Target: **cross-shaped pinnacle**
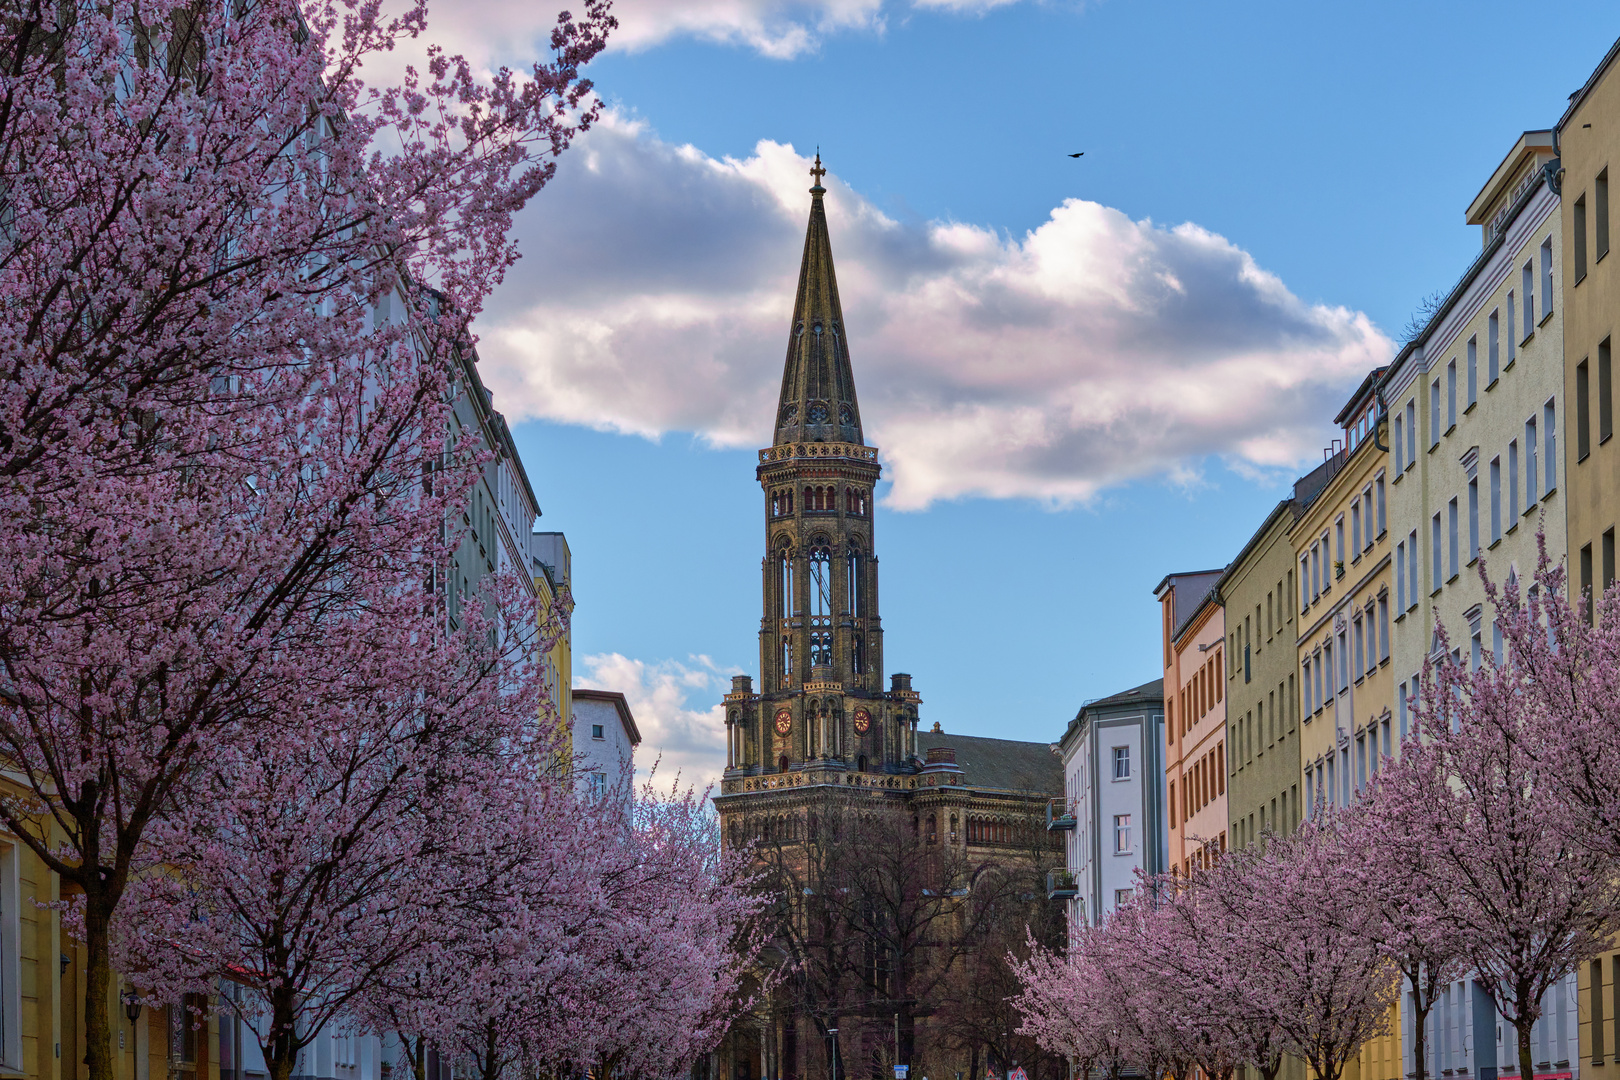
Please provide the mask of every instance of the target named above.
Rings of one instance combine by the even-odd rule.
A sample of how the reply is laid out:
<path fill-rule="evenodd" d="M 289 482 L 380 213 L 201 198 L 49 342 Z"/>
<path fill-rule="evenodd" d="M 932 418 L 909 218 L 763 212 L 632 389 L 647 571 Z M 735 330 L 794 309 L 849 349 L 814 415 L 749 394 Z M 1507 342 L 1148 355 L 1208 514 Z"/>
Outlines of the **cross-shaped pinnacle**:
<path fill-rule="evenodd" d="M 826 175 L 827 170 L 822 167 L 818 151 L 816 155 L 814 164 L 810 172 L 814 180 L 815 186 L 812 190 L 822 190 L 821 178 Z"/>

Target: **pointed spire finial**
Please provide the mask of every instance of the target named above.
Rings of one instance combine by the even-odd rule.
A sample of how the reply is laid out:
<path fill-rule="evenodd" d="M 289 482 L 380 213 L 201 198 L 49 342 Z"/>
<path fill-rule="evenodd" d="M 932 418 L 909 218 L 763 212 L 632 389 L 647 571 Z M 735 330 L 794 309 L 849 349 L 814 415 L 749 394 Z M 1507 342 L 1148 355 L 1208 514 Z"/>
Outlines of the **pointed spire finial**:
<path fill-rule="evenodd" d="M 821 185 L 821 178 L 826 175 L 827 170 L 821 164 L 818 146 L 814 164 L 810 172 L 814 181 L 814 186 L 809 190 L 812 195 L 819 196 L 825 192 L 825 188 Z"/>

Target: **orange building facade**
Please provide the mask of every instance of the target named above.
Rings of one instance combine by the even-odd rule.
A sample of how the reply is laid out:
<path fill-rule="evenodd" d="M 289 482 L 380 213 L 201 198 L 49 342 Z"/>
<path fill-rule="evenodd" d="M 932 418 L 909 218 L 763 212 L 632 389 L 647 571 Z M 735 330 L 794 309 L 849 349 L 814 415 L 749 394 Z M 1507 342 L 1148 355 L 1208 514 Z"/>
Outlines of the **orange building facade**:
<path fill-rule="evenodd" d="M 1208 864 L 1227 847 L 1228 810 L 1226 792 L 1225 702 L 1224 697 L 1224 614 L 1215 590 L 1223 571 L 1215 570 L 1167 575 L 1154 591 L 1162 606 L 1166 749 L 1165 756 L 1169 867 L 1185 874 Z"/>

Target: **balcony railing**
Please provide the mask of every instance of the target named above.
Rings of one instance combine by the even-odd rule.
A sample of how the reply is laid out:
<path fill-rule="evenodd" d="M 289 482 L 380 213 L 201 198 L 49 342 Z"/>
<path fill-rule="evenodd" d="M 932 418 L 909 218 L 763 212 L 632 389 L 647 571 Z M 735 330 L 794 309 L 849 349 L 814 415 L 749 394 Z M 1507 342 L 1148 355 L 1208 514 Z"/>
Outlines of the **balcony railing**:
<path fill-rule="evenodd" d="M 1066 870 L 1050 871 L 1047 876 L 1047 895 L 1049 900 L 1062 899 L 1073 899 L 1079 895 L 1077 880 L 1073 874 Z"/>
<path fill-rule="evenodd" d="M 1048 831 L 1063 830 L 1072 830 L 1076 828 L 1077 822 L 1072 809 L 1066 799 L 1049 799 L 1046 810 L 1046 827 Z"/>

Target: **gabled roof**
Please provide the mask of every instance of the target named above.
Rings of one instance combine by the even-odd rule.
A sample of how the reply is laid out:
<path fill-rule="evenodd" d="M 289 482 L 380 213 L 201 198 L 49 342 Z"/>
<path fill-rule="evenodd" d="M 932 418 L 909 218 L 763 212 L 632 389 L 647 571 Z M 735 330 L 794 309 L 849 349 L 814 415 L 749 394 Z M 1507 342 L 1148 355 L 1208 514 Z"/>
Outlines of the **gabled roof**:
<path fill-rule="evenodd" d="M 810 189 L 812 200 L 775 425 L 774 445 L 811 441 L 864 444 L 844 322 L 841 310 L 820 180 L 821 168 L 818 153 L 815 166 L 816 185 Z"/>
<path fill-rule="evenodd" d="M 960 735 L 950 733 L 919 730 L 916 736 L 918 748 L 926 755 L 927 750 L 938 747 L 948 747 L 956 750 L 956 762 L 964 774 L 965 787 L 973 789 L 1052 795 L 1061 795 L 1064 789 L 1062 765 L 1049 744 Z"/>
<path fill-rule="evenodd" d="M 624 694 L 613 691 L 575 688 L 571 693 L 575 701 L 583 700 L 610 703 L 615 707 L 627 737 L 633 746 L 640 745 L 641 737 Z"/>

